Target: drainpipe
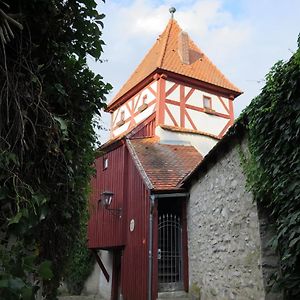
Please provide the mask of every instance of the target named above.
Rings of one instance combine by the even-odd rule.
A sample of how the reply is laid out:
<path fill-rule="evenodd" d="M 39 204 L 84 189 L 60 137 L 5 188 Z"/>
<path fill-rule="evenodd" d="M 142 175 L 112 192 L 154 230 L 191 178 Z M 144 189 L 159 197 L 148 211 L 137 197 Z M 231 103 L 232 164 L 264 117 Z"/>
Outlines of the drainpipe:
<path fill-rule="evenodd" d="M 161 194 L 150 194 L 150 205 L 149 226 L 149 241 L 148 254 L 149 252 L 148 261 L 148 291 L 147 300 L 152 300 L 152 283 L 153 263 L 153 234 L 153 213 L 155 205 L 155 199 L 162 198 L 168 198 L 185 197 L 185 198 L 189 197 L 189 193 L 183 192 L 179 193 Z"/>
<path fill-rule="evenodd" d="M 153 214 L 155 203 L 155 195 L 151 194 L 150 195 L 150 206 L 149 225 L 149 246 L 148 251 L 149 255 L 148 260 L 148 295 L 147 299 L 150 300 L 152 300 L 152 283 L 153 263 L 153 255 L 152 251 L 153 247 Z"/>

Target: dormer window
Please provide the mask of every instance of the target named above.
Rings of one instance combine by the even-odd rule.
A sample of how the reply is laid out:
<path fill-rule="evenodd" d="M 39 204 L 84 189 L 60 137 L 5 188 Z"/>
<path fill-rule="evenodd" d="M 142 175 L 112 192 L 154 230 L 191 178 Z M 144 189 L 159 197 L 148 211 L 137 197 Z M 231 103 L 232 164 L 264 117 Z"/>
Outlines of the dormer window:
<path fill-rule="evenodd" d="M 141 112 L 145 110 L 148 106 L 146 102 L 147 98 L 147 94 L 143 96 L 142 101 L 142 105 L 139 106 L 138 111 Z"/>
<path fill-rule="evenodd" d="M 117 122 L 117 126 L 119 127 L 123 125 L 125 122 L 125 112 L 123 109 L 120 113 L 120 121 Z"/>
<path fill-rule="evenodd" d="M 212 101 L 211 97 L 205 96 L 203 96 L 203 105 L 204 109 L 211 110 L 212 110 Z"/>

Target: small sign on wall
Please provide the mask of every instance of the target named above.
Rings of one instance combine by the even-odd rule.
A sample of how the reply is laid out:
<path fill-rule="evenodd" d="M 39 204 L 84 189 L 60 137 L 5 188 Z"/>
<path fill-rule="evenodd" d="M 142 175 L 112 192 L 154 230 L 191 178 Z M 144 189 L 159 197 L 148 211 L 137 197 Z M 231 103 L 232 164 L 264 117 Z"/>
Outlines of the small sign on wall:
<path fill-rule="evenodd" d="M 133 232 L 135 227 L 135 220 L 133 219 L 131 219 L 129 226 L 130 232 Z"/>

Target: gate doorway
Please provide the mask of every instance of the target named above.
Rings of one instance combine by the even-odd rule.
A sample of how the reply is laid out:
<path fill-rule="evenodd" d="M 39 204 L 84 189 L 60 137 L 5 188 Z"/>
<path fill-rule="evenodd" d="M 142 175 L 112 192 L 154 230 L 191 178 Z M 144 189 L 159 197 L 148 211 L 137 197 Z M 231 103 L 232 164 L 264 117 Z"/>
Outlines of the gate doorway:
<path fill-rule="evenodd" d="M 181 220 L 179 216 L 174 212 L 172 213 L 163 213 L 159 215 L 158 226 L 158 252 L 157 256 L 158 260 L 158 290 L 161 292 L 181 290 L 183 289 L 183 271 L 182 248 L 182 229 Z"/>

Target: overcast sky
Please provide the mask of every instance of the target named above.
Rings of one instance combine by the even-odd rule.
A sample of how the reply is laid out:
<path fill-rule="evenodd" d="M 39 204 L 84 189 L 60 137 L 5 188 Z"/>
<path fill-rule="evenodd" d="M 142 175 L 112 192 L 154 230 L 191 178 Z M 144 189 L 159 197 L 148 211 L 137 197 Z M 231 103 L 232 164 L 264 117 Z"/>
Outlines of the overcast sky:
<path fill-rule="evenodd" d="M 89 62 L 92 69 L 103 76 L 105 81 L 110 83 L 115 87 L 109 96 L 108 101 L 115 95 L 131 74 L 164 29 L 170 17 L 169 8 L 173 5 L 176 9 L 175 17 L 182 29 L 186 31 L 199 47 L 223 73 L 230 80 L 244 92 L 234 103 L 236 118 L 241 112 L 260 91 L 264 83 L 264 77 L 274 63 L 280 59 L 287 60 L 297 48 L 297 38 L 300 31 L 300 0 L 187 0 L 183 1 L 175 0 L 171 1 L 143 0 L 106 0 L 105 4 L 99 0 L 98 8 L 101 13 L 105 13 L 103 37 L 106 44 L 102 58 L 106 62 L 102 63 Z M 100 142 L 105 142 L 109 137 L 107 131 L 100 131 L 99 136 Z M 103 113 L 103 125 L 108 131 L 110 117 Z"/>

